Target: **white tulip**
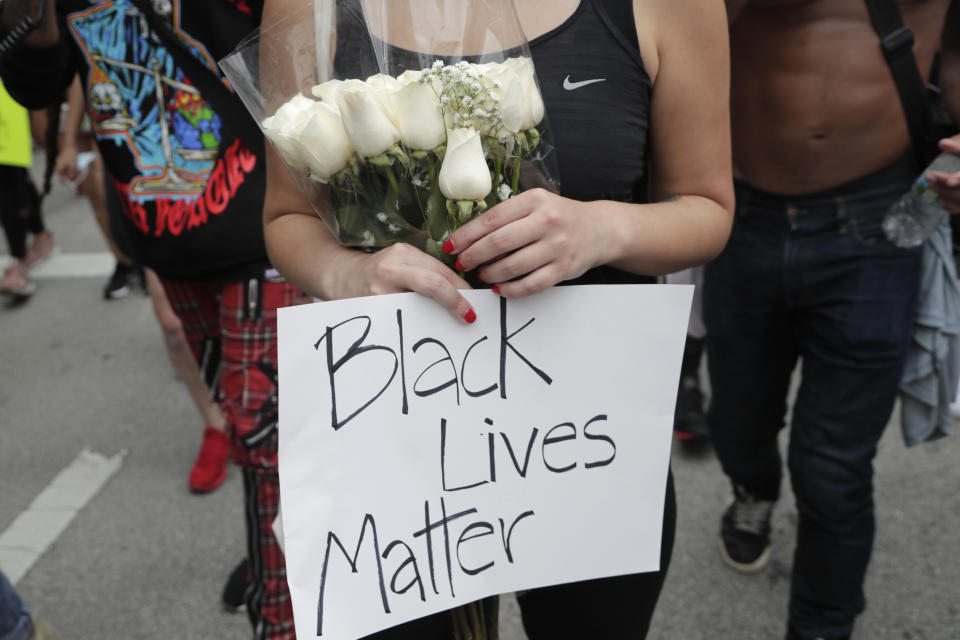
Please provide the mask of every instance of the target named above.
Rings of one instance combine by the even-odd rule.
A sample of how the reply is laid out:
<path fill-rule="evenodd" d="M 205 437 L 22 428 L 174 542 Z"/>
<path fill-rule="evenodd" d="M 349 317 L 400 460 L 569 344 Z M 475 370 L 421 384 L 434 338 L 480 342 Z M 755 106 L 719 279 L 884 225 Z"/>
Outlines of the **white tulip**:
<path fill-rule="evenodd" d="M 333 79 L 312 87 L 311 92 L 314 96 L 320 99 L 324 102 L 336 108 L 337 104 L 336 97 L 339 90 L 343 84 L 343 80 Z"/>
<path fill-rule="evenodd" d="M 400 134 L 377 95 L 376 91 L 364 82 L 357 80 L 349 80 L 344 82 L 337 94 L 337 103 L 345 129 L 355 149 L 360 155 L 368 158 L 382 155 L 400 140 Z"/>
<path fill-rule="evenodd" d="M 492 187 L 490 172 L 486 163 L 479 134 L 472 128 L 458 128 L 447 131 L 447 148 L 438 179 L 439 187 L 444 196 L 452 200 L 482 200 L 488 195 Z"/>
<path fill-rule="evenodd" d="M 354 149 L 343 128 L 339 113 L 336 108 L 322 102 L 317 102 L 305 113 L 306 121 L 302 127 L 297 139 L 302 148 L 302 157 L 306 159 L 311 178 L 326 183 L 331 177 L 345 168 L 353 155 Z"/>
<path fill-rule="evenodd" d="M 393 106 L 397 125 L 404 143 L 408 148 L 416 150 L 431 150 L 443 144 L 446 134 L 446 130 L 439 99 L 431 85 L 412 83 L 393 94 Z"/>
<path fill-rule="evenodd" d="M 274 145 L 280 155 L 291 168 L 297 170 L 305 170 L 307 161 L 302 154 L 302 150 L 297 141 L 299 130 L 306 121 L 305 115 L 316 102 L 300 94 L 296 95 L 285 103 L 271 116 L 267 118 L 261 123 L 266 135 Z"/>

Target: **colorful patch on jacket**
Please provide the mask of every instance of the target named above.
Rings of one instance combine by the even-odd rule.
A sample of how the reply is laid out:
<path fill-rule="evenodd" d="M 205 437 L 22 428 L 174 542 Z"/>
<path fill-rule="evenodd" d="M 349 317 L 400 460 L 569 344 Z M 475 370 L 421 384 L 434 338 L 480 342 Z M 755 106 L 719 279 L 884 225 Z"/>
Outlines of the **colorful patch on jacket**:
<path fill-rule="evenodd" d="M 133 208 L 154 201 L 160 210 L 201 208 L 211 175 L 224 174 L 235 175 L 250 172 L 257 159 L 245 148 L 220 155 L 223 121 L 176 63 L 174 58 L 130 0 L 106 0 L 68 17 L 68 25 L 90 68 L 87 79 L 88 105 L 94 131 L 102 145 L 111 143 L 127 148 L 139 174 L 127 184 L 118 186 Z M 215 74 L 217 68 L 206 48 L 179 28 L 180 0 L 152 0 L 154 10 L 168 20 L 189 51 Z M 180 235 L 184 227 L 168 228 L 159 215 L 152 226 L 142 219 L 134 222 L 144 233 Z M 236 167 L 217 165 L 229 162 L 238 163 Z"/>

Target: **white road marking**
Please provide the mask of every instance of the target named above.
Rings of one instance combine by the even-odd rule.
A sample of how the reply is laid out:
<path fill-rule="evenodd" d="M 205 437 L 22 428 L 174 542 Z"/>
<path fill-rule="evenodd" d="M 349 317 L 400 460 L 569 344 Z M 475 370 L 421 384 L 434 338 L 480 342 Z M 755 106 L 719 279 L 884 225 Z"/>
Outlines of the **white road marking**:
<path fill-rule="evenodd" d="M 70 465 L 63 469 L 35 499 L 27 509 L 17 516 L 7 529 L 0 534 L 0 565 L 12 584 L 16 584 L 56 540 L 77 514 L 97 493 L 120 467 L 126 454 L 125 450 L 109 458 L 85 448 Z"/>
<path fill-rule="evenodd" d="M 33 267 L 30 271 L 31 277 L 42 279 L 67 278 L 106 277 L 112 274 L 116 261 L 111 252 L 97 252 L 95 253 L 58 253 Z M 10 263 L 12 259 L 7 255 L 2 255 L 0 259 L 0 270 L 5 269 Z"/>

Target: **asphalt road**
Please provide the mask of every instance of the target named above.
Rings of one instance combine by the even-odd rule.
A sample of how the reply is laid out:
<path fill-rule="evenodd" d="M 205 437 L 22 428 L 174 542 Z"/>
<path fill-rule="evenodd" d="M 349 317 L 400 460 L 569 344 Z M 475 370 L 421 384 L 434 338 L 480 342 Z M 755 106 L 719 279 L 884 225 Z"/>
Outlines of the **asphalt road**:
<path fill-rule="evenodd" d="M 62 248 L 58 264 L 81 253 L 88 275 L 81 277 L 54 270 L 39 281 L 38 293 L 25 305 L 0 304 L 0 533 L 24 526 L 24 513 L 52 481 L 87 449 L 121 464 L 60 532 L 36 523 L 35 539 L 52 541 L 16 585 L 29 604 L 64 639 L 214 639 L 250 637 L 246 618 L 221 611 L 219 590 L 243 551 L 240 475 L 233 468 L 224 486 L 208 496 L 190 495 L 185 481 L 200 441 L 202 425 L 166 358 L 148 298 L 138 294 L 112 303 L 100 298 L 109 259 L 85 201 L 58 187 L 46 202 L 46 219 Z M 868 607 L 853 636 L 859 640 L 958 640 L 960 631 L 960 435 L 911 449 L 904 446 L 895 417 L 879 447 L 876 484 L 878 528 L 875 552 L 866 585 Z M 775 513 L 772 563 L 764 573 L 746 578 L 727 569 L 717 555 L 718 519 L 729 498 L 729 490 L 709 449 L 692 456 L 677 447 L 673 457 L 679 504 L 679 529 L 672 565 L 650 636 L 651 640 L 761 640 L 782 638 L 797 515 L 787 487 Z M 523 640 L 515 602 L 508 596 L 502 608 L 502 640 Z M 23 549 L 0 549 L 0 565 L 7 566 Z"/>

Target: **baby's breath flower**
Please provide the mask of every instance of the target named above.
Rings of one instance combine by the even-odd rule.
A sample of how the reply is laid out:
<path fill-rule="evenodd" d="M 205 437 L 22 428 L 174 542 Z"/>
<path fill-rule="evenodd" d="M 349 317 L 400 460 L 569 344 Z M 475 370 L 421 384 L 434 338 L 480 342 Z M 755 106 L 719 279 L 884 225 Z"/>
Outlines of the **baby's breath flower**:
<path fill-rule="evenodd" d="M 512 191 L 510 185 L 505 183 L 501 184 L 497 191 L 499 201 L 504 201 L 508 199 L 512 196 Z"/>

